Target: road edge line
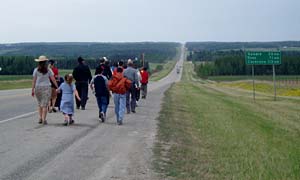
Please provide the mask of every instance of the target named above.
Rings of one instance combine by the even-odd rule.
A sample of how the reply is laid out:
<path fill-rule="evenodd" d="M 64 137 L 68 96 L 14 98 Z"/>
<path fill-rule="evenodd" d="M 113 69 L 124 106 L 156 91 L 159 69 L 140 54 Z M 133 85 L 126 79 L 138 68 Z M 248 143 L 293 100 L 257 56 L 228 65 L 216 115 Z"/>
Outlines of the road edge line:
<path fill-rule="evenodd" d="M 0 124 L 14 120 L 22 118 L 28 116 L 32 115 L 38 112 L 36 111 L 28 113 L 27 113 L 17 116 L 7 119 L 0 121 Z"/>

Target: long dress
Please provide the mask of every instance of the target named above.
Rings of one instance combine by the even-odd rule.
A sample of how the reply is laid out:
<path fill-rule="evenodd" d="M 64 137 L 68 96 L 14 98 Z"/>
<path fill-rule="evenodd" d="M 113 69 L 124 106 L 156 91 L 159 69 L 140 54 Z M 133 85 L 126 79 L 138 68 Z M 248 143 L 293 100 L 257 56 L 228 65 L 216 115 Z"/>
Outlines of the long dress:
<path fill-rule="evenodd" d="M 72 84 L 70 85 L 64 82 L 64 83 L 61 84 L 59 88 L 62 92 L 62 97 L 60 106 L 60 110 L 65 114 L 73 115 L 74 113 L 74 93 L 75 89 L 76 89 L 74 84 Z"/>

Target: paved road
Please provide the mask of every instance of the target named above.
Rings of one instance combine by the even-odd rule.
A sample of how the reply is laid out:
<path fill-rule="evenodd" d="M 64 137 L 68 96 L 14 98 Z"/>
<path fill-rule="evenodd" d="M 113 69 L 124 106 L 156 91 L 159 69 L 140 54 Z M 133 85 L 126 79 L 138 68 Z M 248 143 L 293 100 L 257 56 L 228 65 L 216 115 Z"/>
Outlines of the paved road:
<path fill-rule="evenodd" d="M 55 113 L 49 114 L 48 119 L 49 125 L 44 126 L 37 124 L 38 118 L 36 113 L 30 113 L 35 111 L 36 102 L 30 96 L 30 90 L 1 91 L 0 96 L 0 179 L 24 179 L 55 180 L 68 179 L 73 180 L 82 179 L 95 180 L 120 179 L 124 180 L 143 179 L 156 179 L 155 173 L 151 170 L 150 166 L 153 145 L 156 133 L 156 121 L 164 93 L 173 82 L 180 80 L 181 74 L 176 74 L 176 67 L 169 76 L 158 82 L 149 84 L 149 94 L 146 100 L 141 100 L 136 114 L 126 114 L 123 126 L 117 126 L 113 110 L 113 103 L 109 106 L 107 122 L 103 124 L 98 122 L 97 117 L 97 108 L 95 98 L 91 96 L 86 111 L 76 110 L 75 115 L 76 124 L 68 127 L 62 126 L 63 118 L 60 113 Z M 178 61 L 178 66 L 182 66 L 183 58 Z M 18 115 L 20 118 L 13 118 Z"/>
<path fill-rule="evenodd" d="M 31 89 L 23 89 L 19 90 L 4 90 L 0 91 L 0 123 L 2 122 L 1 121 L 25 114 L 25 115 L 31 112 L 36 111 L 36 104 L 32 102 L 34 102 L 34 100 L 31 96 Z"/>

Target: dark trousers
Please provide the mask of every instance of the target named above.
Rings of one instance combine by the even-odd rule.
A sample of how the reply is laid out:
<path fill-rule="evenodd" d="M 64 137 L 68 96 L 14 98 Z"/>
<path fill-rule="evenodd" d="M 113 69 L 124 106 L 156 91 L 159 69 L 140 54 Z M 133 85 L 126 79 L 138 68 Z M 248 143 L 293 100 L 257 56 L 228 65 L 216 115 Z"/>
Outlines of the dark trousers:
<path fill-rule="evenodd" d="M 136 101 L 139 101 L 140 97 L 140 89 L 136 89 Z"/>
<path fill-rule="evenodd" d="M 76 100 L 76 105 L 79 109 L 80 106 L 85 108 L 87 100 L 88 94 L 88 82 L 77 82 L 75 83 L 76 87 L 76 91 L 77 90 L 79 95 L 81 99 L 81 101 L 77 100 L 77 98 L 75 98 Z"/>
<path fill-rule="evenodd" d="M 134 85 L 133 84 L 127 92 L 126 95 L 126 104 L 127 112 L 134 111 L 135 111 L 136 105 L 136 89 Z"/>
<path fill-rule="evenodd" d="M 141 87 L 142 94 L 142 98 L 144 98 L 145 99 L 147 95 L 147 84 L 142 84 Z"/>

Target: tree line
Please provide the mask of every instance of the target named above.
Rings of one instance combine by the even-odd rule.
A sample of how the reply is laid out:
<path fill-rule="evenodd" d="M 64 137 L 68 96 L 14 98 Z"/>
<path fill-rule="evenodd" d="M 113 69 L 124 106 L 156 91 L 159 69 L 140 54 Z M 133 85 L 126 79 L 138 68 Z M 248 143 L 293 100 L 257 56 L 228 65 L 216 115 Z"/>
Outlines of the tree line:
<path fill-rule="evenodd" d="M 0 56 L 0 66 L 1 68 L 0 75 L 27 75 L 32 74 L 33 70 L 37 65 L 38 64 L 34 61 L 35 57 L 31 56 Z M 72 69 L 77 66 L 78 62 L 77 61 L 77 57 L 60 57 L 58 58 L 53 58 L 56 62 L 55 66 L 59 68 L 60 69 Z M 86 63 L 91 69 L 95 69 L 99 64 L 99 60 L 94 58 L 85 58 Z M 134 64 L 138 67 L 140 67 L 144 66 L 149 68 L 149 62 L 147 61 L 143 62 L 140 58 L 139 60 L 133 60 Z M 117 61 L 118 60 L 109 61 L 111 65 L 116 65 Z"/>
<path fill-rule="evenodd" d="M 273 42 L 187 42 L 186 45 L 186 49 L 187 47 L 189 51 L 204 51 L 202 50 L 210 51 L 229 50 L 248 49 L 258 48 L 271 49 L 275 49 L 279 48 L 282 49 L 296 47 L 300 47 L 300 41 L 275 41 Z"/>
<path fill-rule="evenodd" d="M 150 62 L 163 63 L 164 61 L 173 59 L 178 52 L 177 50 L 180 45 L 179 43 L 158 43 L 146 42 L 144 43 L 29 43 L 7 44 L 0 44 L 0 66 L 1 68 L 0 75 L 20 75 L 31 74 L 37 63 L 33 60 L 40 55 L 46 55 L 47 57 L 56 61 L 56 66 L 60 69 L 73 69 L 77 64 L 77 59 L 80 55 L 85 59 L 90 68 L 94 69 L 99 63 L 99 58 L 106 56 L 110 61 L 112 65 L 120 60 L 127 61 L 127 59 L 139 59 L 133 62 L 139 67 L 143 65 L 149 67 L 148 63 Z M 145 62 L 141 62 L 141 54 L 144 53 Z"/>
<path fill-rule="evenodd" d="M 245 60 L 245 56 L 243 51 L 237 51 L 231 55 L 227 55 L 218 57 L 214 60 L 210 61 L 203 61 L 200 63 L 196 63 L 195 67 L 195 71 L 200 77 L 204 77 L 218 75 L 251 75 L 252 71 L 252 65 L 246 65 Z M 282 52 L 282 65 L 276 65 L 276 73 L 282 75 L 300 75 L 300 52 Z M 260 75 L 268 75 L 272 74 L 272 65 L 256 65 L 255 68 L 255 74 Z"/>
<path fill-rule="evenodd" d="M 119 60 L 125 57 L 125 59 L 138 57 L 139 58 L 142 53 L 145 53 L 145 57 L 148 61 L 153 62 L 162 62 L 166 60 L 171 59 L 176 55 L 177 49 L 180 45 L 179 43 L 165 42 L 142 42 L 140 43 L 28 43 L 6 44 L 0 44 L 0 55 L 5 56 L 38 56 L 42 54 L 48 57 L 76 57 L 81 56 L 87 58 L 99 58 L 104 56 L 111 60 Z"/>

